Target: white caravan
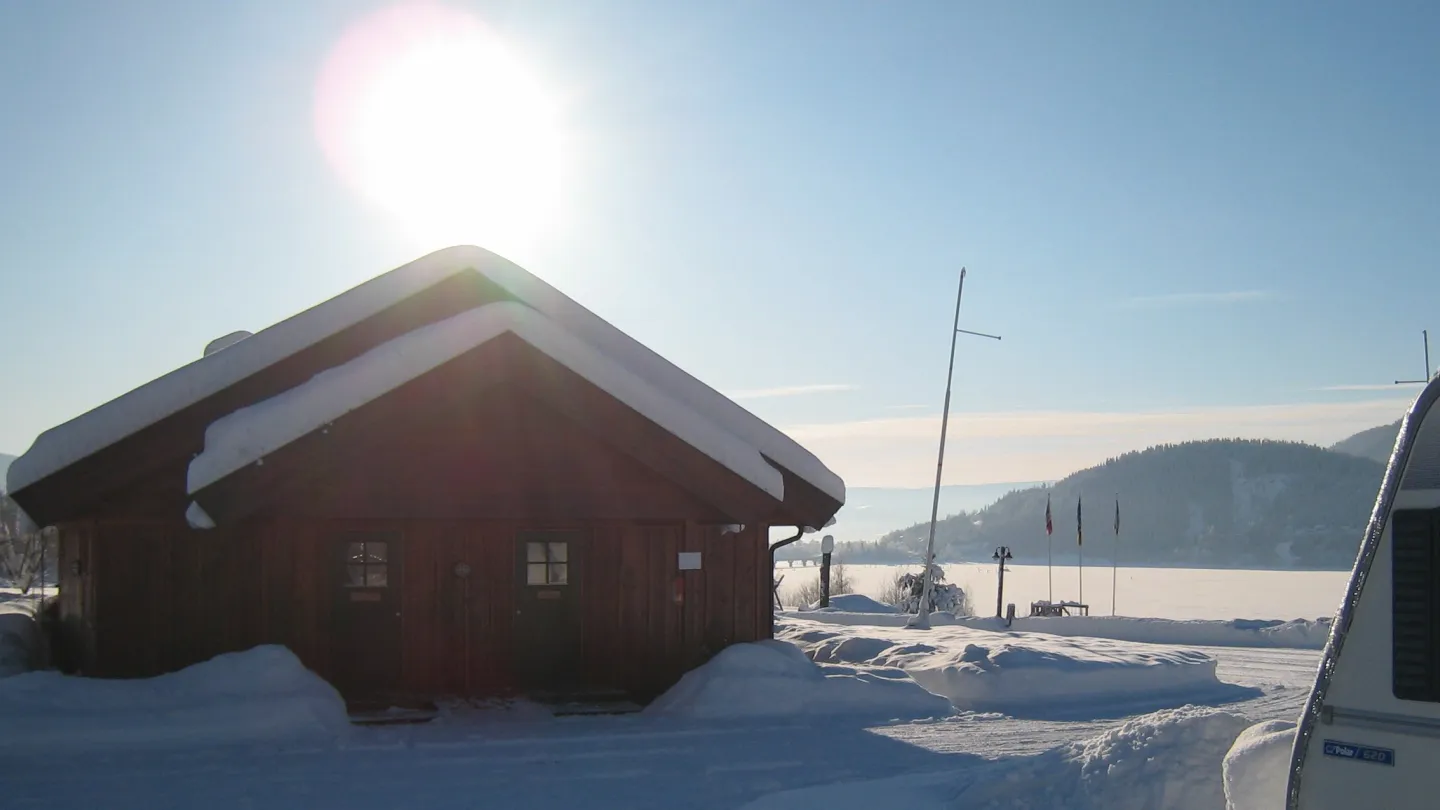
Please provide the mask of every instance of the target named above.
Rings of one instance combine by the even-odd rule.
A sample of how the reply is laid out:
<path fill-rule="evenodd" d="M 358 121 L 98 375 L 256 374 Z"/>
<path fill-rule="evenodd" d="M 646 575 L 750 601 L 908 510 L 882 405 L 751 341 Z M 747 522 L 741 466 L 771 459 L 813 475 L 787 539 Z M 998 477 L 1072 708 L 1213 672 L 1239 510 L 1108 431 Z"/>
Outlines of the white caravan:
<path fill-rule="evenodd" d="M 1299 724 L 1289 775 L 1286 810 L 1399 810 L 1403 808 L 1440 809 L 1440 406 L 1440 379 L 1431 379 L 1405 417 L 1312 691 Z"/>

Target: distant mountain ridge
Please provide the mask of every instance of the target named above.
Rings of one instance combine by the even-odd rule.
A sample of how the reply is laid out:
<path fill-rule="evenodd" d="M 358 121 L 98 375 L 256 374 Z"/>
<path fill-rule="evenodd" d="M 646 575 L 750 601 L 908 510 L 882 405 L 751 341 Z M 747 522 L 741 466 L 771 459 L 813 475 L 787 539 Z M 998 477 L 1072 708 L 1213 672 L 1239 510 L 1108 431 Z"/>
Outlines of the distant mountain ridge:
<path fill-rule="evenodd" d="M 1374 460 L 1387 465 L 1397 438 L 1401 419 L 1391 424 L 1379 426 L 1362 431 L 1332 445 L 1331 450 Z"/>
<path fill-rule="evenodd" d="M 873 541 L 892 531 L 895 527 L 929 519 L 934 495 L 934 488 L 849 487 L 847 491 L 846 503 L 837 515 L 833 533 L 839 541 Z M 940 488 L 939 513 L 942 517 L 965 511 L 974 511 L 992 503 L 1010 491 L 1038 486 L 1041 482 L 1023 482 L 970 485 L 947 485 Z"/>
<path fill-rule="evenodd" d="M 6 492 L 6 485 L 5 483 L 8 470 L 11 464 L 17 457 L 11 455 L 0 453 L 0 492 Z"/>
<path fill-rule="evenodd" d="M 1116 495 L 1120 501 L 1121 523 L 1118 552 L 1122 564 L 1339 569 L 1350 567 L 1383 474 L 1383 465 L 1375 460 L 1306 444 L 1264 440 L 1211 440 L 1159 446 L 1126 454 L 1064 478 L 1052 486 L 1023 489 L 1005 495 L 991 505 L 938 521 L 936 532 L 937 555 L 942 561 L 989 560 L 995 546 L 1009 546 L 1017 563 L 1044 563 L 1051 541 L 1056 561 L 1067 565 L 1076 559 L 1076 499 L 1082 497 L 1086 560 L 1109 559 L 1118 551 L 1113 527 Z M 844 545 L 843 559 L 856 562 L 908 562 L 919 558 L 928 530 L 928 520 L 887 534 L 875 542 Z M 1054 533 L 1048 540 L 1043 525 L 1047 496 L 1051 502 Z"/>

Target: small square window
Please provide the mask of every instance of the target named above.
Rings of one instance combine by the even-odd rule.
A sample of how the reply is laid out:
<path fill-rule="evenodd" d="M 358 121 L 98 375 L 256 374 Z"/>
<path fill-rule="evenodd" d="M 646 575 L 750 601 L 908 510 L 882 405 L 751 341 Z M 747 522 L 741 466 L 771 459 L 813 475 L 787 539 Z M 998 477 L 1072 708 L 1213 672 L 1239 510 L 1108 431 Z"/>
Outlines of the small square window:
<path fill-rule="evenodd" d="M 568 544 L 565 542 L 548 542 L 549 562 L 559 562 L 563 563 L 568 561 Z"/>
<path fill-rule="evenodd" d="M 565 563 L 551 563 L 548 567 L 549 575 L 549 579 L 547 584 L 558 585 L 567 584 L 568 572 L 568 565 Z"/>
<path fill-rule="evenodd" d="M 547 564 L 543 563 L 527 563 L 527 585 L 543 585 L 548 584 L 547 579 Z"/>
<path fill-rule="evenodd" d="M 527 562 L 532 563 L 542 563 L 547 561 L 546 550 L 546 544 L 541 542 L 529 542 L 527 545 Z"/>
<path fill-rule="evenodd" d="M 348 541 L 344 546 L 345 554 L 345 586 L 355 588 L 388 588 L 388 559 L 389 541 L 371 540 Z"/>

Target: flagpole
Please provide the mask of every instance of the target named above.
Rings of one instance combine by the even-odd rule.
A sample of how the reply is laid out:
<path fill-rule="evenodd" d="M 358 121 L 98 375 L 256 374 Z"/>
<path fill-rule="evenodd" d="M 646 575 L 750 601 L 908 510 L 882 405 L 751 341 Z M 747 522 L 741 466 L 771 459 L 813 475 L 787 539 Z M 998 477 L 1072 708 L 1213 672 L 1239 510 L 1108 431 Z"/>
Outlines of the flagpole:
<path fill-rule="evenodd" d="M 1112 616 L 1116 616 L 1116 584 L 1118 576 L 1118 567 L 1119 545 L 1120 523 L 1119 506 L 1117 493 L 1116 500 L 1115 525 L 1115 549 L 1112 561 Z"/>
<path fill-rule="evenodd" d="M 1047 601 L 1053 604 L 1053 528 L 1051 516 L 1050 496 L 1047 492 L 1046 524 L 1047 540 L 1047 578 L 1048 590 Z"/>
<path fill-rule="evenodd" d="M 1079 596 L 1078 602 L 1083 605 L 1084 604 L 1083 593 L 1083 522 L 1081 508 L 1084 500 L 1077 495 L 1077 549 L 1079 565 L 1078 572 Z"/>
<path fill-rule="evenodd" d="M 958 336 L 961 332 L 999 340 L 999 336 L 961 330 L 958 326 L 966 274 L 966 269 L 962 267 L 957 294 L 947 375 L 947 381 L 943 404 L 941 429 L 931 515 L 924 566 L 921 600 L 917 613 L 907 624 L 908 628 L 929 629 L 929 612 L 933 583 L 932 571 L 935 555 L 935 537 L 946 440 L 953 381 L 953 370 Z"/>

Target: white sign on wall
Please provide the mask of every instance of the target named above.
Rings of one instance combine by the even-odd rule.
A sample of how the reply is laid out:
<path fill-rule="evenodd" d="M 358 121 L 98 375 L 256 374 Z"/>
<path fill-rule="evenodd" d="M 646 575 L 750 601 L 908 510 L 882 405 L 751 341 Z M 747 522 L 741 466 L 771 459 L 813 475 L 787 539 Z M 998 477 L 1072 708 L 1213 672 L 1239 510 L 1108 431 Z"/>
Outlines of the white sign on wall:
<path fill-rule="evenodd" d="M 701 552 L 680 552 L 678 555 L 678 567 L 680 571 L 691 570 L 699 570 L 702 568 L 701 559 Z"/>

